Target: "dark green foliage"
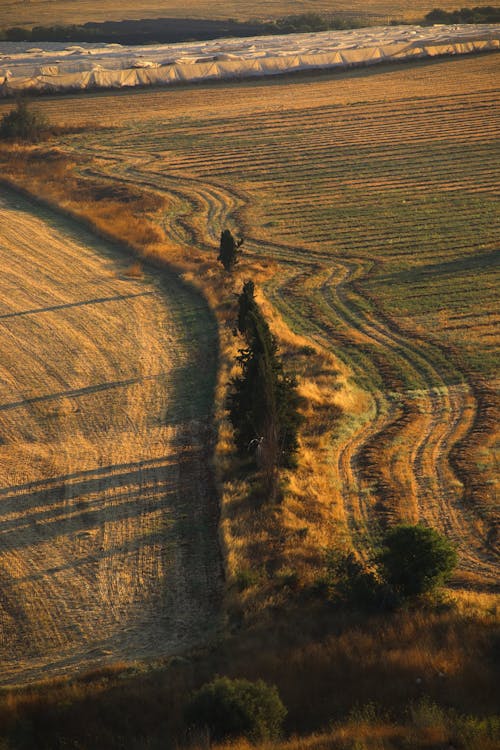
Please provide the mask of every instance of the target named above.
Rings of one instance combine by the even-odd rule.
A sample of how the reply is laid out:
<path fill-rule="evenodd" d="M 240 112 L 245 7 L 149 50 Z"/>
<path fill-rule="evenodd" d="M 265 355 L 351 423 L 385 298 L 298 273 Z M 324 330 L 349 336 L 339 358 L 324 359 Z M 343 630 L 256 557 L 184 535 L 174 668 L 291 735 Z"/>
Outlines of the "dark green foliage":
<path fill-rule="evenodd" d="M 194 694 L 187 708 L 185 718 L 187 724 L 191 727 L 208 730 L 211 741 L 217 741 L 244 737 L 254 742 L 277 740 L 281 733 L 283 722 L 287 712 L 281 701 L 276 687 L 268 685 L 262 681 L 252 682 L 242 679 L 231 680 L 223 676 L 207 684 Z"/>
<path fill-rule="evenodd" d="M 277 344 L 255 300 L 253 282 L 247 281 L 239 298 L 238 329 L 246 341 L 247 348 L 241 350 L 238 359 L 242 369 L 242 375 L 233 379 L 228 405 L 238 451 L 242 456 L 254 453 L 261 468 L 271 476 L 280 466 L 293 467 L 298 446 L 298 432 L 302 419 L 298 411 L 299 403 L 295 379 L 285 374 L 277 352 Z"/>
<path fill-rule="evenodd" d="M 486 6 L 476 6 L 472 8 L 465 7 L 459 10 L 447 11 L 437 8 L 426 14 L 424 18 L 424 23 L 429 24 L 447 24 L 468 23 L 472 24 L 493 23 L 498 23 L 500 20 L 500 7 Z"/>
<path fill-rule="evenodd" d="M 445 582 L 456 565 L 457 557 L 454 547 L 448 540 L 433 529 L 419 525 L 400 525 L 390 530 L 384 537 L 382 552 L 377 556 L 382 577 L 399 596 L 406 598 L 429 592 Z"/>
<path fill-rule="evenodd" d="M 30 40 L 31 36 L 31 30 L 20 27 L 14 27 L 4 30 L 6 41 L 26 41 Z"/>
<path fill-rule="evenodd" d="M 386 592 L 374 572 L 367 570 L 363 564 L 357 559 L 353 553 L 334 550 L 328 550 L 327 555 L 326 566 L 327 572 L 326 581 L 327 591 L 332 600 L 340 600 L 360 608 L 369 608 L 382 606 L 386 597 Z"/>
<path fill-rule="evenodd" d="M 239 259 L 241 252 L 240 248 L 243 243 L 243 239 L 235 240 L 230 230 L 226 229 L 221 232 L 219 256 L 218 257 L 227 273 L 232 272 Z"/>
<path fill-rule="evenodd" d="M 219 20 L 184 18 L 165 18 L 95 22 L 76 25 L 35 26 L 30 29 L 15 27 L 0 30 L 0 37 L 12 41 L 29 41 L 36 42 L 47 41 L 100 43 L 105 42 L 116 42 L 128 45 L 138 44 L 165 43 L 213 39 L 230 36 L 242 37 L 316 31 L 321 31 L 331 28 L 354 28 L 364 25 L 362 20 L 354 18 L 324 16 L 312 12 L 284 17 L 276 20 L 262 20 L 238 21 L 234 19 Z"/>
<path fill-rule="evenodd" d="M 48 125 L 44 117 L 29 108 L 25 100 L 19 99 L 15 108 L 4 115 L 0 121 L 0 137 L 8 139 L 14 139 L 32 142 L 40 140 L 47 131 Z"/>

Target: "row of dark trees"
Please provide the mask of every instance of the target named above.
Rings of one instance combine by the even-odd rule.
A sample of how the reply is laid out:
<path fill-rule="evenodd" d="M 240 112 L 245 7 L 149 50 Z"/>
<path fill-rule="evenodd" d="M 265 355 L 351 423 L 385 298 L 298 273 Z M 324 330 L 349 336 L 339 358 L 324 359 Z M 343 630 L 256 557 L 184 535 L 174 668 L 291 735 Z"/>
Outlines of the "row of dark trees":
<path fill-rule="evenodd" d="M 228 402 L 230 420 L 234 429 L 236 447 L 240 457 L 253 462 L 262 473 L 264 493 L 269 500 L 275 500 L 279 492 L 279 472 L 281 468 L 293 468 L 296 464 L 296 456 L 298 448 L 298 431 L 303 419 L 299 411 L 300 400 L 295 378 L 285 373 L 276 341 L 255 298 L 255 287 L 252 280 L 245 282 L 242 290 L 238 297 L 237 330 L 244 343 L 237 358 L 242 374 L 232 379 Z M 232 272 L 240 257 L 243 240 L 236 240 L 228 229 L 222 231 L 218 258 L 227 272 Z"/>

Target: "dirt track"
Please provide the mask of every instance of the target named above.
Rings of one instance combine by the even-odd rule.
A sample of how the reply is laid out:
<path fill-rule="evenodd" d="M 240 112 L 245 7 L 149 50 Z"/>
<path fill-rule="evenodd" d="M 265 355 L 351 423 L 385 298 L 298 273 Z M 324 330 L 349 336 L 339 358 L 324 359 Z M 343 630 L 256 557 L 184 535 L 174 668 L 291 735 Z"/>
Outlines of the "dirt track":
<path fill-rule="evenodd" d="M 209 427 L 217 348 L 215 327 L 203 303 L 174 277 L 132 279 L 126 275 L 127 259 L 73 225 L 16 197 L 0 193 L 0 253 L 3 271 L 0 280 L 0 574 L 0 658 L 3 683 L 23 682 L 111 661 L 157 657 L 202 640 L 215 624 L 221 571 L 216 532 L 216 501 L 209 469 Z"/>
<path fill-rule="evenodd" d="M 301 246 L 276 243 L 255 238 L 246 232 L 247 254 L 296 262 L 267 286 L 267 293 L 275 306 L 294 320 L 297 330 L 302 331 L 304 320 L 294 299 L 307 288 L 310 302 L 315 299 L 315 317 L 308 319 L 304 328 L 310 336 L 313 319 L 318 330 L 312 338 L 327 349 L 336 348 L 332 342 L 331 315 L 335 312 L 343 322 L 349 337 L 360 345 L 373 345 L 402 361 L 420 385 L 418 392 L 409 392 L 401 401 L 390 394 L 392 382 L 388 378 L 385 392 L 375 389 L 370 391 L 373 407 L 371 416 L 361 423 L 338 451 L 337 462 L 343 504 L 351 527 L 369 537 L 377 519 L 373 500 L 366 502 L 364 487 L 371 482 L 387 500 L 384 515 L 396 520 L 426 521 L 449 536 L 458 547 L 460 561 L 459 572 L 477 577 L 488 586 L 497 582 L 497 564 L 484 550 L 482 537 L 475 523 L 471 523 L 463 499 L 463 488 L 449 465 L 449 452 L 456 443 L 470 428 L 476 405 L 468 383 L 448 385 L 432 350 L 428 353 L 423 342 L 406 335 L 385 317 L 378 317 L 373 309 L 367 316 L 358 293 L 353 296 L 352 279 L 365 272 L 366 259 L 352 257 L 348 263 Z M 171 238 L 181 243 L 186 240 L 205 249 L 207 236 L 215 243 L 217 234 L 201 236 L 196 226 L 190 225 L 189 217 L 202 216 L 208 232 L 238 218 L 239 211 L 252 200 L 241 190 L 235 191 L 226 186 L 159 171 L 156 159 L 143 154 L 141 160 L 133 153 L 127 153 L 128 160 L 108 160 L 102 172 L 96 171 L 90 175 L 131 182 L 176 197 L 185 207 L 167 227 Z M 390 474 L 374 471 L 376 461 L 370 453 L 379 451 L 384 442 L 399 441 L 399 449 L 391 460 Z M 316 267 L 313 276 L 309 279 L 309 266 Z M 362 468 L 367 462 L 371 467 L 369 473 Z"/>

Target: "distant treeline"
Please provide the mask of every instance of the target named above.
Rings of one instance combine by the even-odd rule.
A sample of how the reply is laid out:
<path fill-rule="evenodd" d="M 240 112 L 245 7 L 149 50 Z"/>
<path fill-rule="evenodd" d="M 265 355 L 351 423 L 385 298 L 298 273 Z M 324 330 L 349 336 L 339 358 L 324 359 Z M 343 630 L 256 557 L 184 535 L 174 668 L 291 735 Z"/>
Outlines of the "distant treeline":
<path fill-rule="evenodd" d="M 205 40 L 233 36 L 238 37 L 324 31 L 330 29 L 356 28 L 363 25 L 360 20 L 353 17 L 349 18 L 328 17 L 313 13 L 288 16 L 274 21 L 257 21 L 241 22 L 230 19 L 225 21 L 169 18 L 115 21 L 99 23 L 90 22 L 82 25 L 58 26 L 36 26 L 31 29 L 16 27 L 0 30 L 0 40 L 8 41 L 47 42 L 75 42 L 137 44 L 169 43 Z"/>
<path fill-rule="evenodd" d="M 462 24 L 467 23 L 471 24 L 494 23 L 500 22 L 500 7 L 486 6 L 477 6 L 472 8 L 463 8 L 453 11 L 447 11 L 440 9 L 435 9 L 425 15 L 424 22 L 427 24 L 434 24 L 438 23 L 445 24 Z"/>
<path fill-rule="evenodd" d="M 82 25 L 56 26 L 36 26 L 30 29 L 19 27 L 0 29 L 0 41 L 31 42 L 63 42 L 118 43 L 129 45 L 199 41 L 227 37 L 242 37 L 314 32 L 358 28 L 369 25 L 366 21 L 353 15 L 344 14 L 340 16 L 303 13 L 274 20 L 241 22 L 233 19 L 223 20 L 164 18 L 86 23 Z M 500 21 L 500 7 L 482 6 L 448 12 L 437 8 L 427 14 L 421 23 L 426 25 L 437 23 L 449 24 L 462 23 L 494 23 Z M 406 24 L 403 20 L 391 20 L 392 25 Z"/>

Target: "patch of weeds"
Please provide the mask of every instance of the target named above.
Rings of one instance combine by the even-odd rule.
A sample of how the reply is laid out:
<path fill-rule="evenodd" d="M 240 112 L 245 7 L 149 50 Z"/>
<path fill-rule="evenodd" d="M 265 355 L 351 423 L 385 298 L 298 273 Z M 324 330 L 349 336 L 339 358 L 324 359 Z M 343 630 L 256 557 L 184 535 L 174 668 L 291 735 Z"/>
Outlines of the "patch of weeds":
<path fill-rule="evenodd" d="M 235 574 L 234 581 L 237 590 L 241 592 L 254 586 L 258 583 L 261 578 L 261 571 L 249 568 L 242 568 Z"/>

